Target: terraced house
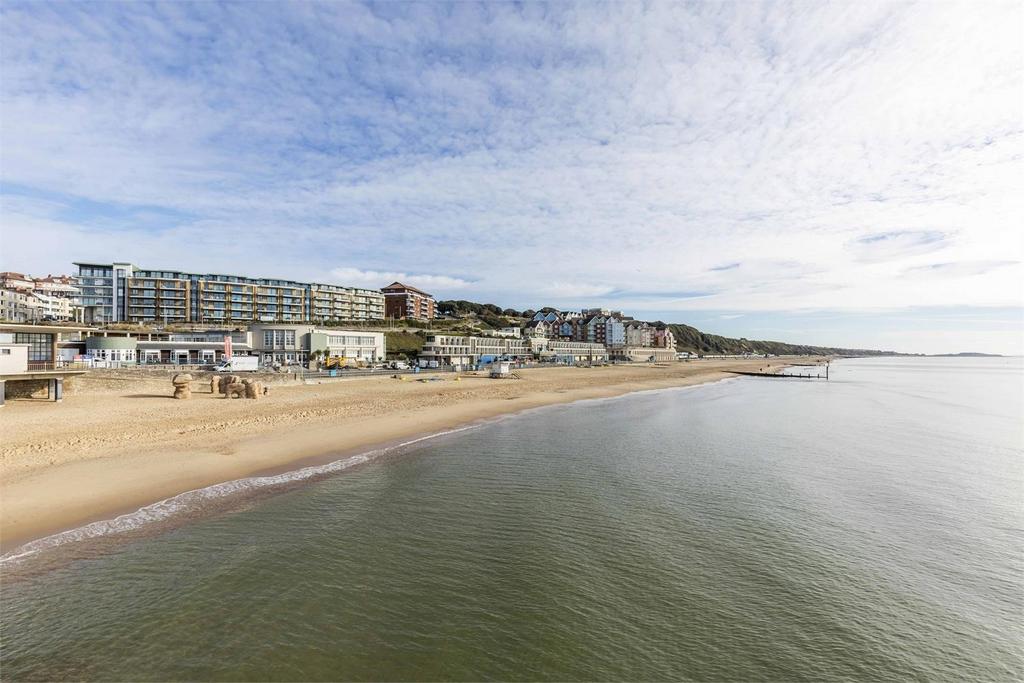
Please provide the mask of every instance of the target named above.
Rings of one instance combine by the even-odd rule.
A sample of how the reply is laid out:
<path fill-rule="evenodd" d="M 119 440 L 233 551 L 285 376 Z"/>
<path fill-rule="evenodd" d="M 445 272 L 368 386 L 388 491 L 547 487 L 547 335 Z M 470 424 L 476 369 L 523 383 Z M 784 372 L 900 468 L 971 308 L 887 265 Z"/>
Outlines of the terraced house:
<path fill-rule="evenodd" d="M 75 263 L 78 269 L 76 280 L 85 320 L 91 323 L 131 322 L 206 323 L 299 322 L 337 320 L 382 320 L 384 316 L 384 296 L 380 291 L 329 284 L 218 274 L 203 274 L 172 270 L 146 270 L 129 263 L 96 264 L 92 263 Z"/>

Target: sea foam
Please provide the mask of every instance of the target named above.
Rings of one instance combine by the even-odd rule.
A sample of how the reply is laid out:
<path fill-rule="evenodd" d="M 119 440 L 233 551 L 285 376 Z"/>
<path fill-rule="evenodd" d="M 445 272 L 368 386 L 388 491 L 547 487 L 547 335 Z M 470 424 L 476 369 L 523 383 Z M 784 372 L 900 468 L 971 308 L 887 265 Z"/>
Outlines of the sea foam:
<path fill-rule="evenodd" d="M 10 565 L 27 559 L 43 551 L 71 543 L 133 531 L 152 524 L 168 520 L 175 516 L 201 510 L 206 503 L 236 495 L 307 480 L 319 476 L 333 474 L 370 461 L 384 454 L 425 441 L 475 428 L 479 424 L 472 424 L 422 436 L 417 438 L 343 458 L 321 465 L 309 466 L 275 475 L 248 477 L 224 482 L 184 492 L 111 519 L 97 521 L 27 543 L 0 557 L 0 566 Z"/>

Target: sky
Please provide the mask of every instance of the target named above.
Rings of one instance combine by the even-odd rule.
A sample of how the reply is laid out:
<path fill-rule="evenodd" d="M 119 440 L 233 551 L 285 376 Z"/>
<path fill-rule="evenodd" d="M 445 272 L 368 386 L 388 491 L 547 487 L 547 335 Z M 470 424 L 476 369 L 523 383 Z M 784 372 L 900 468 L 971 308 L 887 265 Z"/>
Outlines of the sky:
<path fill-rule="evenodd" d="M 0 2 L 0 269 L 41 274 L 72 271 L 71 261 L 128 261 L 140 266 L 381 287 L 397 279 L 444 297 L 518 308 L 604 306 L 729 336 L 916 352 L 1024 353 L 1024 9 L 1020 2 L 922 3 L 398 3 L 19 3 Z"/>

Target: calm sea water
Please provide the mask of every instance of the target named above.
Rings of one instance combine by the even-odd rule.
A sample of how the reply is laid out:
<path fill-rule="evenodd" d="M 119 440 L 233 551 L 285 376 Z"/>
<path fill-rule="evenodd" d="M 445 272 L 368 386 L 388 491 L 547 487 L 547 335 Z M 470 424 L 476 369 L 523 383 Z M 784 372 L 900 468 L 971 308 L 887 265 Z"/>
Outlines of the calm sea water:
<path fill-rule="evenodd" d="M 9 680 L 50 679 L 180 680 L 690 679 L 699 680 L 1019 680 L 1024 674 L 1023 368 L 1019 359 L 879 359 L 835 363 L 831 382 L 743 379 L 692 389 L 655 392 L 535 411 L 484 426 L 155 535 L 63 563 L 52 570 L 4 582 L 2 589 L 2 677 Z"/>

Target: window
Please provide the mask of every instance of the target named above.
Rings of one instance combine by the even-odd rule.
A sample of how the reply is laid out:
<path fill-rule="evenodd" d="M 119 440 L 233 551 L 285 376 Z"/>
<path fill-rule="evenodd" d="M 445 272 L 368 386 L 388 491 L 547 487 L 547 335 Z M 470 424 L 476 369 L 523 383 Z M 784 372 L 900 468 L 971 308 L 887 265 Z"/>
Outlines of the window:
<path fill-rule="evenodd" d="M 294 347 L 296 338 L 295 330 L 264 330 L 264 348 L 279 348 Z"/>
<path fill-rule="evenodd" d="M 15 333 L 15 343 L 29 344 L 28 355 L 29 362 L 47 362 L 53 360 L 52 351 L 52 341 L 53 335 L 41 333 Z"/>

